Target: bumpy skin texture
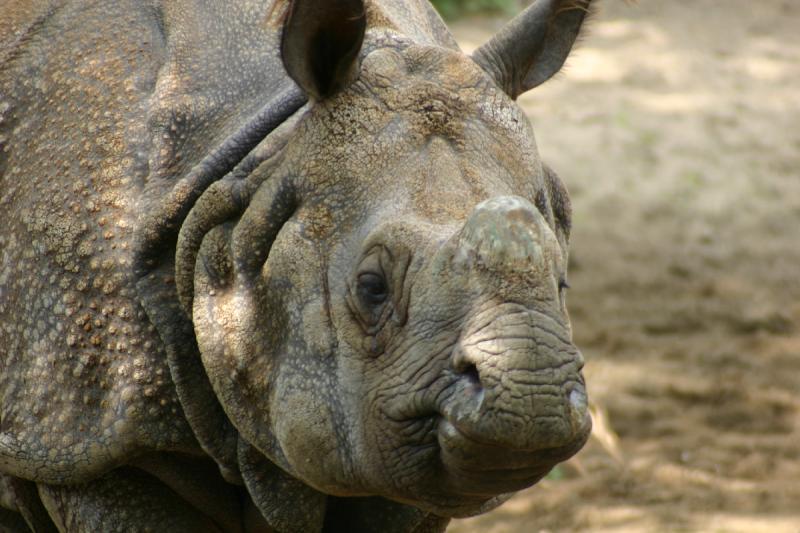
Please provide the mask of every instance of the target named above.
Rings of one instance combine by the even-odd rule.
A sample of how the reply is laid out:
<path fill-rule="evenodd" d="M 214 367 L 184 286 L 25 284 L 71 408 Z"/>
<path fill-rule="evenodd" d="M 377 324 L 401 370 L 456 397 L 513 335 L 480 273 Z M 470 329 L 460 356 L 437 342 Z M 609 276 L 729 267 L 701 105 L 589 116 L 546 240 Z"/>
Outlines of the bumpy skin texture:
<path fill-rule="evenodd" d="M 506 50 L 515 35 L 504 32 L 472 60 L 460 53 L 435 12 L 422 0 L 320 3 L 250 0 L 218 2 L 64 1 L 6 1 L 0 27 L 0 206 L 7 220 L 0 236 L 0 468 L 0 525 L 13 529 L 228 531 L 442 531 L 450 517 L 487 511 L 579 449 L 589 430 L 579 351 L 573 346 L 563 298 L 570 202 L 558 178 L 540 162 L 529 123 L 510 98 L 558 70 L 581 23 L 559 14 L 574 11 L 575 3 L 541 0 L 532 11 L 544 30 L 515 56 Z M 342 30 L 336 19 L 362 24 L 367 33 Z"/>

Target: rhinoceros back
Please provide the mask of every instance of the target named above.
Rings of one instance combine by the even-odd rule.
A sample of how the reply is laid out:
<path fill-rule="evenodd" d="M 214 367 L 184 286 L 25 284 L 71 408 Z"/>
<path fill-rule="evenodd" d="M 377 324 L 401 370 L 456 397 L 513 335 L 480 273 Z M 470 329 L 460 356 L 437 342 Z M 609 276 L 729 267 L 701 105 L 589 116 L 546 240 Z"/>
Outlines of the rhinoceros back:
<path fill-rule="evenodd" d="M 190 2 L 80 1 L 55 3 L 20 0 L 5 3 L 0 52 L 0 207 L 4 221 L 0 234 L 0 471 L 38 481 L 53 483 L 85 480 L 146 450 L 196 451 L 199 447 L 186 421 L 166 362 L 164 343 L 137 296 L 138 275 L 134 267 L 139 229 L 195 166 L 276 95 L 292 85 L 281 66 L 278 51 L 278 15 L 268 1 Z M 165 248 L 161 260 L 167 267 L 152 270 L 165 294 L 172 294 L 171 251 Z"/>

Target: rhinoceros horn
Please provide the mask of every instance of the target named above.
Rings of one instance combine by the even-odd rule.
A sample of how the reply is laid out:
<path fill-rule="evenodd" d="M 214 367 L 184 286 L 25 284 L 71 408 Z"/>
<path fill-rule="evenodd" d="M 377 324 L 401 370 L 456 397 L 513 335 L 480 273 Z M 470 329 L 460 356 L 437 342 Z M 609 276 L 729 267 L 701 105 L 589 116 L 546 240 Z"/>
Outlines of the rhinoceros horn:
<path fill-rule="evenodd" d="M 488 42 L 475 51 L 471 58 L 485 70 L 512 99 L 548 80 L 562 67 L 579 33 L 582 24 L 588 12 L 592 0 L 538 0 L 507 24 Z"/>
<path fill-rule="evenodd" d="M 352 77 L 356 60 L 362 44 L 366 27 L 366 11 L 362 0 L 292 0 L 281 39 L 281 53 L 284 65 L 289 75 L 309 96 L 319 100 L 335 93 L 344 87 Z"/>

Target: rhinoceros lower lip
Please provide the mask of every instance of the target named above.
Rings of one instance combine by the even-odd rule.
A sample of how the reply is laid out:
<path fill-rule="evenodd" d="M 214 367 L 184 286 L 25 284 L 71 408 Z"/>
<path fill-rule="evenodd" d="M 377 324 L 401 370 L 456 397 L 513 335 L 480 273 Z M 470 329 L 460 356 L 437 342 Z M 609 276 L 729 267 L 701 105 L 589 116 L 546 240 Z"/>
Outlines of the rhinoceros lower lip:
<path fill-rule="evenodd" d="M 571 443 L 560 447 L 537 450 L 515 450 L 477 441 L 466 435 L 447 419 L 441 418 L 437 430 L 442 464 L 460 493 L 472 495 L 493 495 L 520 490 L 529 487 L 541 479 L 558 463 L 567 459 L 579 451 L 588 438 L 591 426 L 590 418 Z"/>

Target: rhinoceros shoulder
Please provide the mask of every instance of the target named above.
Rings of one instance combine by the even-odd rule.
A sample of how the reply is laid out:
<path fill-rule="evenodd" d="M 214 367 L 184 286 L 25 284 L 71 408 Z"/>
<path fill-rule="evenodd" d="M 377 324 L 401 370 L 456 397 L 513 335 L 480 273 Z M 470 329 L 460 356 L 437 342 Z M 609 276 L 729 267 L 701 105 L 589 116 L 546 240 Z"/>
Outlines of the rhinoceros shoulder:
<path fill-rule="evenodd" d="M 161 341 L 137 299 L 131 266 L 141 190 L 148 171 L 150 138 L 143 117 L 165 56 L 164 40 L 153 12 L 137 8 L 132 2 L 67 3 L 38 12 L 21 2 L 11 5 L 22 31 L 0 72 L 3 152 L 4 162 L 0 179 L 0 206 L 8 220 L 0 236 L 0 395 L 0 468 L 7 473 L 37 481 L 62 482 L 82 480 L 118 464 L 141 449 L 196 449 L 172 384 Z"/>
<path fill-rule="evenodd" d="M 135 1 L 71 2 L 15 2 L 4 7 L 0 81 L 0 206 L 7 221 L 0 237 L 0 470 L 20 477 L 54 483 L 86 480 L 146 450 L 198 451 L 198 446 L 179 401 L 168 365 L 163 335 L 148 313 L 140 295 L 141 275 L 135 269 L 142 231 L 173 190 L 218 146 L 290 82 L 279 66 L 276 29 L 263 21 L 270 11 L 268 1 L 206 2 L 201 8 L 175 1 L 156 8 Z M 175 288 L 168 267 L 150 271 L 146 286 L 159 288 L 150 300 L 166 301 Z M 156 248 L 169 264 L 169 239 Z"/>

